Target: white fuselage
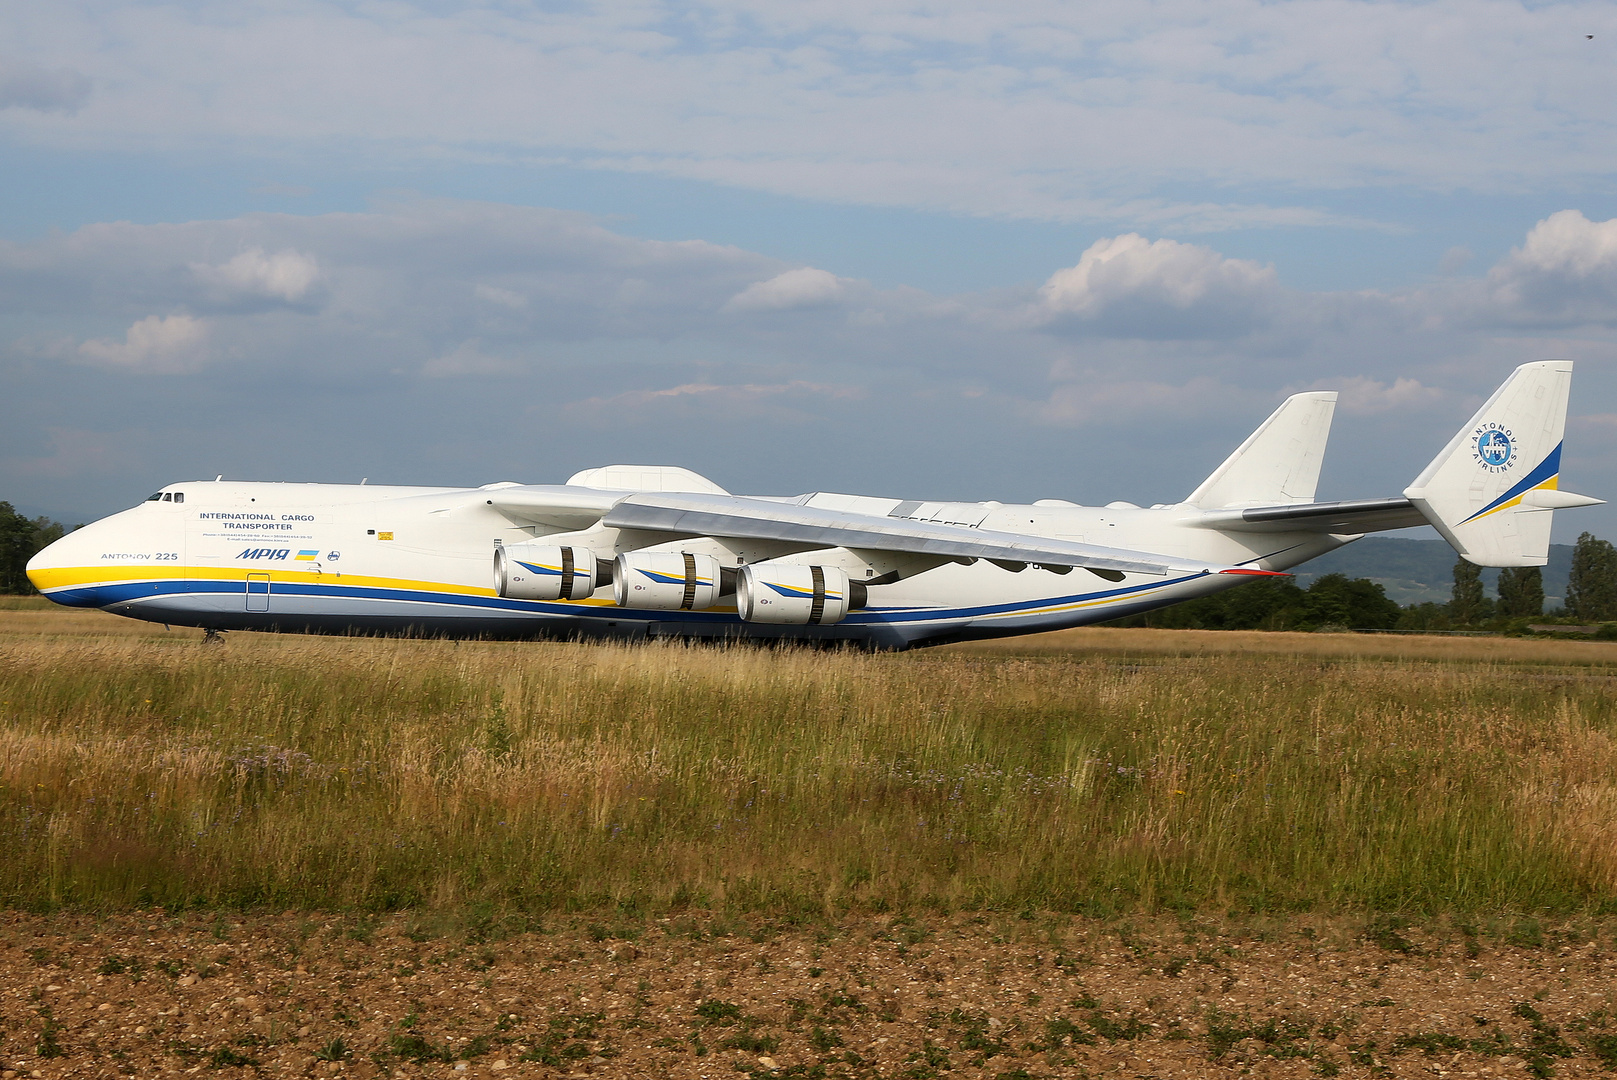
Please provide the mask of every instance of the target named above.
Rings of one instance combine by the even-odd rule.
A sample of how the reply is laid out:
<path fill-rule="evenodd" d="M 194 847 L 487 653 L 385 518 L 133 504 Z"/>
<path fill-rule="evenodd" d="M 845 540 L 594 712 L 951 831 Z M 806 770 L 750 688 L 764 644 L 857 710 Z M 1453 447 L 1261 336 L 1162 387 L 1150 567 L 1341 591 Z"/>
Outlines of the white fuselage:
<path fill-rule="evenodd" d="M 764 544 L 648 535 L 597 526 L 582 532 L 514 524 L 484 497 L 489 489 L 224 482 L 171 484 L 160 498 L 91 524 L 50 545 L 29 564 L 29 576 L 51 600 L 163 623 L 221 629 L 409 633 L 462 637 L 711 637 L 734 636 L 846 641 L 887 648 L 1026 633 L 1105 621 L 1229 588 L 1247 579 L 1217 573 L 1131 574 L 1116 582 L 1079 568 L 1060 574 L 1031 566 L 1016 572 L 986 561 L 919 564 L 899 554 L 884 560 L 842 549 L 787 551 Z M 534 601 L 503 598 L 495 590 L 492 567 L 494 547 L 538 538 L 590 545 L 597 552 L 632 550 L 701 551 L 729 566 L 764 560 L 841 565 L 853 580 L 900 579 L 868 587 L 868 605 L 830 626 L 767 626 L 741 621 L 732 595 L 701 611 L 640 610 L 614 606 L 610 582 L 578 600 Z M 1283 571 L 1357 537 L 1313 532 L 1238 532 L 1209 527 L 1196 507 L 1086 507 L 1069 504 L 929 503 L 819 493 L 792 503 L 1132 549 L 1214 564 Z"/>

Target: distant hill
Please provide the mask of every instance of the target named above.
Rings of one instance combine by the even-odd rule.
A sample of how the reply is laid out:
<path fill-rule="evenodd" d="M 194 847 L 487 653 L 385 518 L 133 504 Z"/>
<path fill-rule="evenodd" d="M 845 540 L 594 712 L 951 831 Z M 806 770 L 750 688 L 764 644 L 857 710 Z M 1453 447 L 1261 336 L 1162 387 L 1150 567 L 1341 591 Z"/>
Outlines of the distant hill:
<path fill-rule="evenodd" d="M 1301 566 L 1295 578 L 1303 588 L 1324 574 L 1343 573 L 1350 577 L 1364 577 L 1383 585 L 1389 598 L 1402 605 L 1426 602 L 1447 602 L 1451 599 L 1452 569 L 1457 557 L 1451 548 L 1441 539 L 1412 539 L 1370 536 Z M 1552 545 L 1544 572 L 1545 612 L 1562 605 L 1570 570 L 1573 547 L 1569 545 Z M 1497 596 L 1498 569 L 1483 569 L 1482 577 L 1489 596 Z"/>

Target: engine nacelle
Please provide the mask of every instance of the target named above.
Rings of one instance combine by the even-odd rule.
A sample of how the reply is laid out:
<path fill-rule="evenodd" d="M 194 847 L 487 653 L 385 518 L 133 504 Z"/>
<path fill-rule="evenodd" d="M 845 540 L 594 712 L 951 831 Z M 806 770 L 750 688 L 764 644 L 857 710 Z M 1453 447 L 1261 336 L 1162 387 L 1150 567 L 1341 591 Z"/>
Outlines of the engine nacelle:
<path fill-rule="evenodd" d="M 594 552 L 587 548 L 523 542 L 496 547 L 494 559 L 495 588 L 499 596 L 511 599 L 535 600 L 580 599 L 590 596 L 596 589 L 599 576 Z"/>
<path fill-rule="evenodd" d="M 845 570 L 833 567 L 794 565 L 765 562 L 742 567 L 737 575 L 736 592 L 738 612 L 743 620 L 762 623 L 806 625 L 811 624 L 828 625 L 840 622 L 850 610 L 864 607 L 867 590 L 862 582 L 851 582 Z"/>
<path fill-rule="evenodd" d="M 677 552 L 637 552 L 620 553 L 613 565 L 614 602 L 620 607 L 665 610 L 701 610 L 712 606 L 718 599 L 721 589 L 721 571 L 719 562 L 714 556 Z"/>

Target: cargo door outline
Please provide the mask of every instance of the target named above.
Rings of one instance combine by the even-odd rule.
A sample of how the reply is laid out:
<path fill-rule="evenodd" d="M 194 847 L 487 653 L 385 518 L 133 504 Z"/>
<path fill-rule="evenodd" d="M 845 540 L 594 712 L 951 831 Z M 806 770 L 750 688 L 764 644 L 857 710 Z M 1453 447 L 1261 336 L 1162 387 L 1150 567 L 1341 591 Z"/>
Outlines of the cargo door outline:
<path fill-rule="evenodd" d="M 270 610 L 271 575 L 267 573 L 248 573 L 246 583 L 245 610 L 249 612 L 266 613 Z"/>

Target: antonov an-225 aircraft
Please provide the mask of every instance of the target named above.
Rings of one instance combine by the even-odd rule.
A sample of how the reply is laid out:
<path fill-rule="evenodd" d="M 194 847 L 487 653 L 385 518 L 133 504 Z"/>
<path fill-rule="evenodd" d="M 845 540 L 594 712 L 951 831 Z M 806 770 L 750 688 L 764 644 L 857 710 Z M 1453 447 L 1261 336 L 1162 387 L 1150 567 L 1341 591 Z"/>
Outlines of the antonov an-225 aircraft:
<path fill-rule="evenodd" d="M 916 501 L 819 492 L 792 497 L 738 497 L 682 467 L 611 466 L 580 472 L 562 486 L 497 483 L 474 489 L 203 481 L 169 485 L 142 504 L 73 532 L 42 551 L 28 565 L 29 578 L 52 601 L 158 622 L 203 628 L 518 637 L 738 637 L 849 642 L 877 648 L 898 648 L 1043 631 L 1099 622 L 1208 594 L 1290 568 L 1371 532 L 1430 523 L 1468 560 L 1487 567 L 1545 564 L 1553 510 L 1601 502 L 1557 489 L 1572 363 L 1547 360 L 1519 367 L 1400 497 L 1318 504 L 1313 498 L 1337 395 L 1318 391 L 1291 396 L 1184 502 L 1143 508 L 1124 502 L 1093 508 L 1053 499 L 1026 505 Z"/>

